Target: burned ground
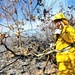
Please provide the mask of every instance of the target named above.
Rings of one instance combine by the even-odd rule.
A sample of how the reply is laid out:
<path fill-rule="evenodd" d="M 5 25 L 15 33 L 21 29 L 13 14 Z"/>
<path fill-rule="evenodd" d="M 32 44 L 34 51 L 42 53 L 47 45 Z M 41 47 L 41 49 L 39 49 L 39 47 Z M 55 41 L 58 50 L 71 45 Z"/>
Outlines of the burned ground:
<path fill-rule="evenodd" d="M 22 38 L 22 47 L 18 47 L 17 45 L 18 41 L 17 38 L 12 37 L 8 37 L 10 38 L 7 38 L 6 44 L 7 48 L 12 50 L 16 55 L 16 56 L 11 52 L 7 50 L 4 46 L 5 45 L 1 45 L 0 48 L 1 46 L 0 50 L 1 48 L 0 52 L 1 50 L 0 55 L 0 75 L 56 75 L 57 71 L 57 66 L 55 56 L 56 53 L 54 52 L 50 54 L 46 55 L 44 55 L 37 57 L 35 54 L 39 55 L 40 54 L 47 52 L 46 50 L 48 49 L 48 52 L 50 48 L 50 44 L 51 44 L 53 43 L 46 40 L 41 41 L 36 39 L 35 37 L 34 39 L 30 37 L 31 38 Z M 44 73 L 43 74 L 44 67 L 45 69 Z M 9 43 L 8 41 L 9 39 Z M 5 50 L 2 50 L 3 49 Z"/>

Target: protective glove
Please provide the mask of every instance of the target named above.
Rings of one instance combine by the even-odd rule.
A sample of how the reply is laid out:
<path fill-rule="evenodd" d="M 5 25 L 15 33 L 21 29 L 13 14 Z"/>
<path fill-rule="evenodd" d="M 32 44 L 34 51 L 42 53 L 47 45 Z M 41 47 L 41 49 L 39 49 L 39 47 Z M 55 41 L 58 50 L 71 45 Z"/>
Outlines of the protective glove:
<path fill-rule="evenodd" d="M 58 29 L 55 29 L 54 34 L 61 34 L 62 30 Z"/>

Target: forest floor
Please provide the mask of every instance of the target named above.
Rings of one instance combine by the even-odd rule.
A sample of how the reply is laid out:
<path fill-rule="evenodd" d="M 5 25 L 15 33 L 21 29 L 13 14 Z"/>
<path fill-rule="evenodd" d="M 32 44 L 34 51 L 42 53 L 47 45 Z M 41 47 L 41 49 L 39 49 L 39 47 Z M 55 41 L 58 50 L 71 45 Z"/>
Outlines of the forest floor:
<path fill-rule="evenodd" d="M 57 66 L 55 60 L 55 58 L 52 58 L 51 55 L 47 55 L 42 57 L 43 58 L 38 58 L 35 56 L 30 56 L 32 55 L 26 56 L 15 56 L 9 51 L 5 49 L 3 45 L 0 45 L 0 75 L 57 75 Z M 18 54 L 22 53 L 18 50 L 15 49 L 18 49 L 13 47 L 16 47 L 17 43 L 16 44 L 17 40 L 15 43 L 13 38 L 12 37 L 11 39 L 13 39 L 14 44 L 13 45 L 12 41 L 8 43 L 6 43 L 7 47 L 14 51 L 14 52 Z M 25 46 L 23 46 L 26 50 L 30 45 L 31 47 L 32 43 L 30 43 L 31 41 L 31 39 L 29 40 L 29 39 L 25 41 L 27 42 L 24 41 L 25 45 L 24 43 Z M 32 45 L 34 45 L 33 47 L 36 49 L 36 53 L 39 52 L 37 53 L 42 53 L 42 51 L 38 51 L 41 50 L 41 48 L 39 48 L 39 50 L 37 49 L 38 48 L 34 47 L 35 45 L 34 44 Z M 46 43 L 43 43 L 39 46 L 41 47 L 45 48 L 42 46 Z M 44 66 L 46 65 L 44 73 L 43 72 Z M 46 62 L 48 57 L 49 56 L 48 64 L 47 62 Z M 10 37 L 9 39 L 8 37 L 7 41 L 10 40 Z M 21 39 L 24 40 L 25 40 L 26 39 Z M 34 40 L 33 42 L 35 42 Z"/>

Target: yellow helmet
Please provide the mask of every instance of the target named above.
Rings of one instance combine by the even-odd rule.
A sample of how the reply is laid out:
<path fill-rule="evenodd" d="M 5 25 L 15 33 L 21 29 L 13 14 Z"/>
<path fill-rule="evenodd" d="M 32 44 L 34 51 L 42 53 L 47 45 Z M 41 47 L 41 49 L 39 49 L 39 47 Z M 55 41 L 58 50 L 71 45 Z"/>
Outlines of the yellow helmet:
<path fill-rule="evenodd" d="M 63 13 L 59 13 L 55 15 L 53 21 L 60 19 L 63 20 L 67 20 L 67 19 Z"/>

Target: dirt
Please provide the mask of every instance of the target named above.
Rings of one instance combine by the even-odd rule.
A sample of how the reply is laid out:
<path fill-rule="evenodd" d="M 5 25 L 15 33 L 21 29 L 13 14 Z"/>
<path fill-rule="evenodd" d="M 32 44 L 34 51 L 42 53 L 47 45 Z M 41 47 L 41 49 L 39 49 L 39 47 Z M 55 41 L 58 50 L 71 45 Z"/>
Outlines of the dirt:
<path fill-rule="evenodd" d="M 43 69 L 46 63 L 46 60 L 48 56 L 47 55 L 42 57 L 41 59 L 38 58 L 32 55 L 33 56 L 29 55 L 31 56 L 21 56 L 19 59 L 19 56 L 15 57 L 10 51 L 8 51 L 5 49 L 6 50 L 0 51 L 0 75 L 57 75 L 57 66 L 55 60 L 56 59 L 51 56 L 55 54 L 49 55 L 50 57 L 48 61 L 48 63 L 46 67 L 45 71 L 43 74 Z M 14 50 L 15 53 L 19 54 L 21 52 L 18 50 L 16 50 L 17 48 L 14 49 L 14 47 L 15 47 L 17 47 L 17 43 L 14 43 L 15 44 L 15 46 L 14 45 L 13 47 L 13 42 L 12 44 L 10 44 L 11 42 L 10 43 L 6 43 L 8 47 Z M 24 41 L 25 47 L 23 44 L 23 48 L 27 49 L 25 48 L 32 46 L 31 39 L 27 42 L 26 40 Z M 34 43 L 33 45 L 35 46 L 33 46 L 36 50 L 37 51 L 31 50 L 29 50 L 29 52 L 32 51 L 39 53 L 42 53 L 42 51 L 39 51 L 37 47 L 39 46 L 37 44 L 36 47 Z M 40 44 L 41 47 L 45 48 L 44 49 L 49 46 L 48 45 L 49 44 L 46 42 L 44 44 L 47 44 L 47 45 L 46 47 L 43 47 L 43 44 Z M 34 42 L 38 44 L 40 43 L 36 42 Z M 4 45 L 3 48 L 4 49 Z"/>

